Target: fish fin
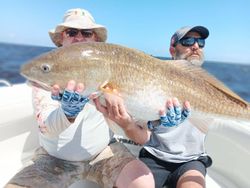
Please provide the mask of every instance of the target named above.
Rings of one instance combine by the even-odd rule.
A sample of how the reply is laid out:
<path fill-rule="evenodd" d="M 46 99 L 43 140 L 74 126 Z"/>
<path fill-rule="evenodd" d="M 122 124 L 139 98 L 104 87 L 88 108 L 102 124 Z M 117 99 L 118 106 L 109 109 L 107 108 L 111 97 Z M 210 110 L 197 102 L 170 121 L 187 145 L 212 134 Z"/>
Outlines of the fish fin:
<path fill-rule="evenodd" d="M 167 62 L 171 63 L 175 67 L 181 69 L 182 71 L 186 71 L 191 72 L 193 73 L 194 77 L 198 78 L 202 78 L 205 80 L 212 86 L 218 90 L 219 90 L 229 97 L 231 100 L 244 107 L 245 108 L 249 108 L 249 103 L 243 99 L 226 86 L 219 80 L 211 74 L 201 67 L 197 66 L 196 66 L 185 60 L 166 60 L 164 61 L 165 63 Z"/>
<path fill-rule="evenodd" d="M 222 91 L 223 93 L 227 95 L 230 99 L 238 104 L 239 104 L 244 107 L 248 107 L 248 102 L 243 99 L 239 96 L 226 86 L 220 81 L 216 78 L 203 70 L 203 71 L 206 74 L 202 74 L 209 79 L 206 80 L 210 83 L 208 84 L 210 84 L 218 90 Z"/>
<path fill-rule="evenodd" d="M 104 82 L 104 83 L 100 85 L 99 89 L 103 92 L 106 93 L 110 93 L 117 94 L 117 91 L 118 89 L 116 85 L 107 81 Z"/>
<path fill-rule="evenodd" d="M 205 117 L 190 117 L 189 120 L 192 125 L 193 125 L 199 130 L 203 133 L 206 134 L 208 132 L 209 128 L 211 125 L 212 123 L 213 125 L 214 120 L 213 118 Z"/>

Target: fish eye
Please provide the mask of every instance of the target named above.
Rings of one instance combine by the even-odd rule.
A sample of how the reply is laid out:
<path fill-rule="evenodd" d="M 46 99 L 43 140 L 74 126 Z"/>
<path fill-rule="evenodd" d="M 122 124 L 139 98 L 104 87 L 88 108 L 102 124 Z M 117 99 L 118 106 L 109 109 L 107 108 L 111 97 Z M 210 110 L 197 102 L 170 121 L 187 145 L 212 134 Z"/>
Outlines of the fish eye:
<path fill-rule="evenodd" d="M 42 64 L 41 67 L 42 71 L 46 73 L 50 72 L 51 68 L 48 64 Z"/>

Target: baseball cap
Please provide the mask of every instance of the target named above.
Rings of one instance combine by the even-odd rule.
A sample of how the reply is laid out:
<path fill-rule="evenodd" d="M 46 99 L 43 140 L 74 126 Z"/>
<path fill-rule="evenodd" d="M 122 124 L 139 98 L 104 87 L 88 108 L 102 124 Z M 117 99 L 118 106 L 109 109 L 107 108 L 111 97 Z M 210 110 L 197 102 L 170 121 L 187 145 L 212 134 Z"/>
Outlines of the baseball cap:
<path fill-rule="evenodd" d="M 191 32 L 196 32 L 200 34 L 201 38 L 206 39 L 209 35 L 209 31 L 206 27 L 202 26 L 187 26 L 183 27 L 179 29 L 175 32 L 171 38 L 170 45 L 170 46 L 174 46 L 176 43 L 177 42 L 183 38 L 187 33 L 193 31 Z"/>

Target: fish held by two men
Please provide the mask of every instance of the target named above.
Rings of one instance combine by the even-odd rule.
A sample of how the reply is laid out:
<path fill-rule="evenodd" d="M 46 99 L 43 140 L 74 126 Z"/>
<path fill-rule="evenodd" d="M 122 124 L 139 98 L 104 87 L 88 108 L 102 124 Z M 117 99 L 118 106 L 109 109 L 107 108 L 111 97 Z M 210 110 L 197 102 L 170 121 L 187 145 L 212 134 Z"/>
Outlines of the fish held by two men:
<path fill-rule="evenodd" d="M 159 119 L 159 111 L 164 105 L 167 99 L 175 97 L 182 103 L 187 100 L 190 102 L 192 110 L 190 120 L 200 119 L 209 121 L 215 117 L 250 120 L 250 105 L 240 97 L 215 78 L 199 67 L 191 65 L 185 61 L 179 60 L 160 60 L 137 50 L 113 44 L 103 43 L 96 43 L 77 43 L 66 47 L 62 47 L 42 55 L 34 59 L 21 67 L 21 74 L 30 81 L 34 82 L 45 89 L 50 90 L 54 84 L 58 84 L 61 88 L 65 88 L 66 83 L 71 80 L 84 83 L 86 89 L 82 95 L 86 95 L 101 90 L 105 92 L 105 88 L 115 89 L 122 95 L 127 110 L 135 119 L 148 121 Z"/>

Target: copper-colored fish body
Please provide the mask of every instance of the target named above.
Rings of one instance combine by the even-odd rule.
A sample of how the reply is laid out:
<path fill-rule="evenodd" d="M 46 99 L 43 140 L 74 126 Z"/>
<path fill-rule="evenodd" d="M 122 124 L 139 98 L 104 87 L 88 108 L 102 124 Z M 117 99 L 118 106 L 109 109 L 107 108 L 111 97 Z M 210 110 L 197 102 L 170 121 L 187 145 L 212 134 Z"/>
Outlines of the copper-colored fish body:
<path fill-rule="evenodd" d="M 222 83 L 201 68 L 191 65 L 185 61 L 170 60 L 166 61 L 160 60 L 137 50 L 113 44 L 103 43 L 77 43 L 67 47 L 62 47 L 34 59 L 30 62 L 22 67 L 21 73 L 28 79 L 37 83 L 41 83 L 49 88 L 51 86 L 56 83 L 64 88 L 68 80 L 73 80 L 84 83 L 86 89 L 84 94 L 87 95 L 98 90 L 106 84 L 106 88 L 112 88 L 108 91 L 116 90 L 121 94 L 124 99 L 128 112 L 136 118 L 142 120 L 152 120 L 159 119 L 158 111 L 163 107 L 168 98 L 177 97 L 181 103 L 187 100 L 191 103 L 193 117 L 197 114 L 209 117 L 228 117 L 238 119 L 250 120 L 250 109 L 249 104 L 228 88 Z"/>

